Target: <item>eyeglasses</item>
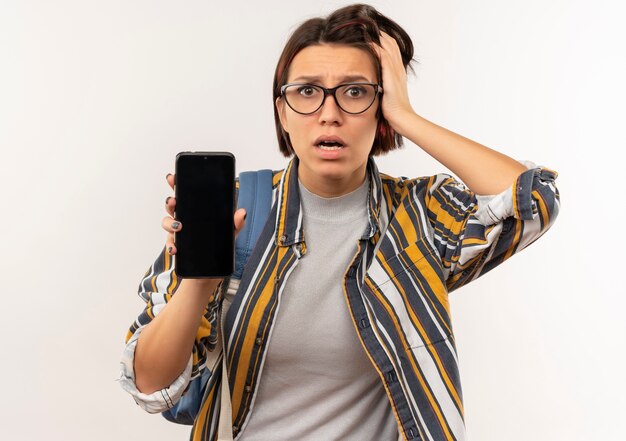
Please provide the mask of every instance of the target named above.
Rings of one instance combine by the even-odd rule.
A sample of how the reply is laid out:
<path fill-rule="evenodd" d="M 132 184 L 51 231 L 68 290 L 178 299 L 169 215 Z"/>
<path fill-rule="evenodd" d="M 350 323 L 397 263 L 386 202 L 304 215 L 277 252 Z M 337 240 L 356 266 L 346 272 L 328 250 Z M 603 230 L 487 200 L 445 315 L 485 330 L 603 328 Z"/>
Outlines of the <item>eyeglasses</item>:
<path fill-rule="evenodd" d="M 374 83 L 349 83 L 341 84 L 333 88 L 327 88 L 320 86 L 307 83 L 288 83 L 281 87 L 280 92 L 291 109 L 300 114 L 311 114 L 316 112 L 324 103 L 327 96 L 332 95 L 339 108 L 345 112 L 351 114 L 357 114 L 365 112 L 373 103 L 378 94 L 383 94 L 382 86 Z"/>

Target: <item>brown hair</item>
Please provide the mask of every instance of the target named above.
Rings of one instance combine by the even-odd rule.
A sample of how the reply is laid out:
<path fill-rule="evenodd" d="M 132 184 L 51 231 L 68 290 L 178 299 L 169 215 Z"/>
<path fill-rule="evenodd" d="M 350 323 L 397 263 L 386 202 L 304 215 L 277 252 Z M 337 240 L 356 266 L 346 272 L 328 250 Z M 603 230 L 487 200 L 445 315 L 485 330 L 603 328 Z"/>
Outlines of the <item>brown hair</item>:
<path fill-rule="evenodd" d="M 306 20 L 292 33 L 284 48 L 277 65 L 274 76 L 273 85 L 273 104 L 280 95 L 280 89 L 282 85 L 286 84 L 291 63 L 297 53 L 308 46 L 327 43 L 343 44 L 362 49 L 369 53 L 373 60 L 376 68 L 378 84 L 382 84 L 382 68 L 379 60 L 375 52 L 367 43 L 374 42 L 380 45 L 380 31 L 384 31 L 397 41 L 405 68 L 409 68 L 415 73 L 410 63 L 414 61 L 413 56 L 414 51 L 412 42 L 408 34 L 397 23 L 381 14 L 372 6 L 365 4 L 353 4 L 336 10 L 324 18 L 319 17 Z M 403 138 L 393 130 L 383 116 L 381 104 L 377 111 L 378 125 L 370 156 L 375 156 L 387 153 L 403 145 Z M 295 153 L 288 134 L 282 128 L 277 108 L 273 105 L 276 129 L 280 150 L 284 156 L 289 157 Z"/>

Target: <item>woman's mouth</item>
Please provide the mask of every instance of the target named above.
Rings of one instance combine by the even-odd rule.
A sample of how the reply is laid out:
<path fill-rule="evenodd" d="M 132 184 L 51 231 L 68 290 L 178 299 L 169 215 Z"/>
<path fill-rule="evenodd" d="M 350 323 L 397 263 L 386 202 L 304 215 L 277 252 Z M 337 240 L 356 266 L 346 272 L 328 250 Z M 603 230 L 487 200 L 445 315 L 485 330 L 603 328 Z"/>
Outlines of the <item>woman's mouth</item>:
<path fill-rule="evenodd" d="M 339 150 L 343 148 L 344 148 L 344 146 L 336 143 L 320 143 L 320 144 L 316 146 L 322 150 L 330 151 L 335 150 Z"/>
<path fill-rule="evenodd" d="M 323 159 L 334 159 L 339 157 L 343 155 L 343 150 L 347 147 L 337 142 L 322 142 L 317 144 L 315 149 L 318 153 Z"/>

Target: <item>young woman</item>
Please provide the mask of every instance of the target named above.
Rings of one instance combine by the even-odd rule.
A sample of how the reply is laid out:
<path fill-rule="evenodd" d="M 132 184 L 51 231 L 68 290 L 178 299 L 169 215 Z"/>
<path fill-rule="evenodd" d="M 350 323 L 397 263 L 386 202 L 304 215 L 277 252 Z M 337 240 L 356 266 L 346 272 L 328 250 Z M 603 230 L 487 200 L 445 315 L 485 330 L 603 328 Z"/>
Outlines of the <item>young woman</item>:
<path fill-rule="evenodd" d="M 272 212 L 241 279 L 181 279 L 174 273 L 174 233 L 185 227 L 174 219 L 176 200 L 168 196 L 163 227 L 168 233 L 165 248 L 141 281 L 140 294 L 148 304 L 129 331 L 122 367 L 122 385 L 148 412 L 161 412 L 173 407 L 191 382 L 208 369 L 212 370 L 192 430 L 193 440 L 215 440 L 219 421 L 221 365 L 206 366 L 207 352 L 215 349 L 218 336 L 216 314 L 226 296 L 232 301 L 224 320 L 225 357 L 232 404 L 232 431 L 237 440 L 464 440 L 463 403 L 447 294 L 482 275 L 538 239 L 552 224 L 559 211 L 559 193 L 554 184 L 556 171 L 517 161 L 417 116 L 408 99 L 406 70 L 413 55 L 412 41 L 402 28 L 370 6 L 359 4 L 338 9 L 327 17 L 308 20 L 293 32 L 279 60 L 274 77 L 275 118 L 280 151 L 291 159 L 285 169 L 274 172 Z M 456 174 L 464 183 L 444 173 L 418 178 L 393 177 L 379 172 L 373 158 L 401 146 L 405 136 Z M 246 213 L 241 208 L 234 213 L 237 232 L 243 228 Z M 174 189 L 175 177 L 170 174 L 167 181 Z"/>

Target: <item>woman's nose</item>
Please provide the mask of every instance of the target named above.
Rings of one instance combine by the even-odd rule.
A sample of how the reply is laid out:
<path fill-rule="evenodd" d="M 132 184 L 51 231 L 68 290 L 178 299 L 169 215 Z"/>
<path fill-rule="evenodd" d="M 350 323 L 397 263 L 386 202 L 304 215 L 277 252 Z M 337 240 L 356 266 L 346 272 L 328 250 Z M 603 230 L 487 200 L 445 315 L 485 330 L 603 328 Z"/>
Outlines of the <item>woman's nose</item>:
<path fill-rule="evenodd" d="M 332 95 L 327 95 L 325 100 L 321 107 L 320 112 L 319 118 L 320 122 L 330 122 L 341 121 L 343 117 L 341 108 L 340 108 Z"/>

